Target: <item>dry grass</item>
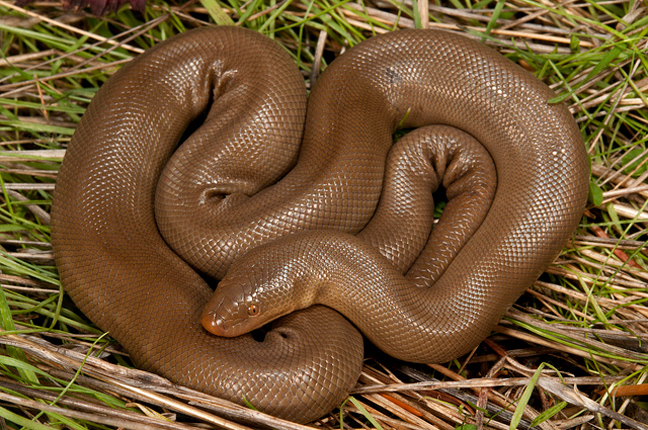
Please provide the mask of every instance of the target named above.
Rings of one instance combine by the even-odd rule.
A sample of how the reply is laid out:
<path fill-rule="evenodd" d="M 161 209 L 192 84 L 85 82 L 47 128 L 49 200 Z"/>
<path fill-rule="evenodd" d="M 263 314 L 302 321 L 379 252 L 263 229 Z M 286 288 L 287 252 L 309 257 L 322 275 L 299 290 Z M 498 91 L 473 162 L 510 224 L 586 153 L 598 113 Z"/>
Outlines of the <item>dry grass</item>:
<path fill-rule="evenodd" d="M 420 429 L 489 428 L 495 429 L 536 427 L 544 430 L 602 428 L 648 429 L 648 307 L 648 281 L 646 241 L 648 177 L 648 62 L 644 55 L 648 47 L 646 2 L 634 1 L 567 1 L 560 5 L 546 1 L 516 0 L 467 4 L 456 0 L 441 5 L 418 1 L 378 0 L 372 4 L 346 1 L 258 1 L 218 3 L 212 0 L 149 4 L 144 17 L 125 8 L 100 20 L 82 12 L 65 12 L 55 3 L 33 3 L 27 10 L 0 0 L 0 146 L 1 193 L 0 198 L 0 322 L 4 330 L 0 355 L 0 424 L 4 428 L 95 428 L 118 427 L 141 429 L 224 427 L 244 428 L 231 420 L 244 414 L 256 424 L 281 429 L 304 427 L 276 419 L 175 386 L 155 376 L 120 365 L 128 362 L 118 345 L 103 336 L 65 298 L 53 264 L 49 235 L 49 208 L 57 169 L 76 123 L 98 87 L 121 65 L 152 44 L 184 29 L 212 22 L 232 22 L 269 33 L 291 50 L 304 75 L 312 79 L 333 55 L 372 34 L 415 25 L 443 28 L 484 40 L 546 81 L 569 104 L 583 132 L 592 161 L 591 197 L 582 223 L 561 256 L 511 309 L 490 337 L 468 356 L 443 365 L 416 366 L 394 361 L 371 350 L 356 391 L 340 410 L 313 424 L 317 427 Z M 86 356 L 91 346 L 102 348 L 101 359 Z"/>

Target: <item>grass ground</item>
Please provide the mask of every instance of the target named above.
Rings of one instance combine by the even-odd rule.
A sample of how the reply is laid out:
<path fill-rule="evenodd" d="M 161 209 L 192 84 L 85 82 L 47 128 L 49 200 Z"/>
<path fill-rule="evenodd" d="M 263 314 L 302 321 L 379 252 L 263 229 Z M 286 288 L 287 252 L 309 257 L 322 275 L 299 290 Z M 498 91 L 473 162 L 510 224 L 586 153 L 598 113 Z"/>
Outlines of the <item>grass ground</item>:
<path fill-rule="evenodd" d="M 77 122 L 99 86 L 123 64 L 157 42 L 186 29 L 211 23 L 243 25 L 272 36 L 288 49 L 308 80 L 341 50 L 373 34 L 411 26 L 444 28 L 483 40 L 545 80 L 570 107 L 582 131 L 592 162 L 591 196 L 583 221 L 563 253 L 505 316 L 492 335 L 470 355 L 442 365 L 414 366 L 394 361 L 371 351 L 358 387 L 341 409 L 313 424 L 317 427 L 420 429 L 529 428 L 547 430 L 615 428 L 648 429 L 648 280 L 646 238 L 648 219 L 648 59 L 648 15 L 646 2 L 577 0 L 559 3 L 537 0 L 419 2 L 411 0 L 376 0 L 370 3 L 344 0 L 248 0 L 195 0 L 180 4 L 151 1 L 142 15 L 126 6 L 99 19 L 84 11 L 66 12 L 57 3 L 35 2 L 25 8 L 0 0 L 0 220 L 0 327 L 0 427 L 5 428 L 89 428 L 182 429 L 216 425 L 227 428 L 242 428 L 223 416 L 245 413 L 241 408 L 196 395 L 124 365 L 129 363 L 117 344 L 88 322 L 64 295 L 52 258 L 48 215 L 57 169 Z M 302 427 L 249 412 L 251 421 L 279 429 Z M 101 348 L 101 360 L 85 355 L 92 344 Z"/>

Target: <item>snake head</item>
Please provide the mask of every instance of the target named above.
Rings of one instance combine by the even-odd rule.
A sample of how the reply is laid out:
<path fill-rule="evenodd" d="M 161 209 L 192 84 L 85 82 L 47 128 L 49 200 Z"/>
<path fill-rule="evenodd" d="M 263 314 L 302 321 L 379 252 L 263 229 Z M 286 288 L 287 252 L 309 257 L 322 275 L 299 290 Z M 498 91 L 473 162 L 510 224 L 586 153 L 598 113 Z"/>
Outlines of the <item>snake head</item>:
<path fill-rule="evenodd" d="M 203 311 L 201 318 L 201 323 L 206 330 L 217 336 L 230 337 L 234 337 L 247 333 L 264 324 L 259 317 L 261 313 L 261 306 L 256 296 L 245 294 L 241 292 L 232 292 L 237 289 L 233 287 L 229 287 L 221 288 L 219 285 L 219 291 L 214 294 Z"/>
<path fill-rule="evenodd" d="M 226 275 L 219 283 L 213 295 L 204 309 L 201 318 L 201 323 L 206 330 L 218 336 L 229 337 L 234 337 L 247 333 L 295 310 L 308 307 L 296 298 L 297 290 L 291 285 L 293 281 L 285 271 L 285 266 L 279 265 L 271 258 L 266 259 L 255 251 L 252 256 L 246 255 L 235 262 Z"/>

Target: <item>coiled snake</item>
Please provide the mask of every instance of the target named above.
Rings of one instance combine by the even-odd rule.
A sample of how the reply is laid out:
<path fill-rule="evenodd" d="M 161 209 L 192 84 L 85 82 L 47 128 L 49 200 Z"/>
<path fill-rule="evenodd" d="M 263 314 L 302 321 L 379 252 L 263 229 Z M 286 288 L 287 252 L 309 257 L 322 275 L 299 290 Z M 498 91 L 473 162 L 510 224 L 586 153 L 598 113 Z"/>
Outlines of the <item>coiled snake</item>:
<path fill-rule="evenodd" d="M 587 194 L 588 166 L 582 138 L 567 108 L 546 103 L 554 94 L 532 75 L 483 45 L 450 33 L 424 30 L 400 31 L 367 40 L 335 60 L 318 81 L 307 100 L 305 82 L 287 53 L 269 38 L 242 28 L 220 27 L 190 31 L 159 44 L 124 67 L 102 86 L 79 124 L 59 171 L 52 213 L 54 255 L 66 291 L 87 316 L 121 343 L 139 366 L 196 389 L 240 402 L 244 398 L 268 413 L 300 421 L 314 420 L 339 404 L 356 382 L 362 363 L 362 339 L 350 323 L 326 306 L 315 306 L 282 318 L 262 339 L 248 334 L 231 339 L 213 336 L 200 326 L 201 311 L 213 293 L 205 279 L 222 277 L 240 254 L 300 230 L 318 231 L 284 238 L 288 251 L 273 251 L 238 272 L 254 278 L 272 265 L 284 275 L 307 260 L 317 261 L 319 276 L 341 280 L 357 278 L 370 289 L 373 280 L 396 283 L 428 239 L 421 225 L 431 225 L 431 197 L 410 200 L 393 213 L 404 232 L 392 234 L 377 220 L 377 238 L 389 247 L 382 252 L 399 267 L 383 278 L 374 268 L 390 265 L 366 240 L 346 235 L 360 232 L 373 216 L 382 191 L 385 163 L 395 129 L 441 124 L 457 128 L 481 142 L 492 158 L 497 172 L 497 187 L 492 204 L 475 217 L 477 225 L 455 245 L 442 269 L 426 267 L 437 260 L 428 244 L 413 270 L 423 277 L 439 277 L 430 296 L 443 299 L 433 304 L 420 300 L 400 302 L 421 319 L 411 331 L 399 318 L 399 308 L 360 301 L 352 320 L 371 320 L 376 330 L 399 338 L 396 350 L 405 345 L 415 349 L 408 359 L 446 360 L 470 350 L 488 333 L 506 309 L 554 259 L 579 222 Z M 453 168 L 449 148 L 434 156 L 424 149 L 414 151 L 429 156 L 424 169 L 448 170 L 460 179 L 463 167 Z M 324 252 L 344 253 L 351 242 L 373 255 L 367 264 L 358 268 Z M 481 193 L 481 184 L 456 201 L 469 203 Z M 440 175 L 435 181 L 450 189 L 453 183 Z M 450 222 L 449 229 L 461 233 L 466 227 Z M 433 356 L 422 350 L 436 344 Z M 454 140 L 454 130 L 440 139 Z M 211 313 L 202 318 L 209 328 Z M 360 300 L 373 296 L 367 289 Z"/>

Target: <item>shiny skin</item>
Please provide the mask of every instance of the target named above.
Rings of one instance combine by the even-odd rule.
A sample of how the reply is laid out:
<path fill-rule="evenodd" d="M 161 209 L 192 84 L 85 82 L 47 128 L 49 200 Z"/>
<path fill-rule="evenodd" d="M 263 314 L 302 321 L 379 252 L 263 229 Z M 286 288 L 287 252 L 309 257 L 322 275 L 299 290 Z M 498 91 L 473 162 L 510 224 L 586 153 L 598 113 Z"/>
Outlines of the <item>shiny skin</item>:
<path fill-rule="evenodd" d="M 210 335 L 200 325 L 201 312 L 212 293 L 205 277 L 221 278 L 243 253 L 301 230 L 333 230 L 354 235 L 364 228 L 374 213 L 382 188 L 384 161 L 392 145 L 391 135 L 399 124 L 408 128 L 441 123 L 463 130 L 481 142 L 494 160 L 498 186 L 490 212 L 436 283 L 453 283 L 457 296 L 444 305 L 458 325 L 475 327 L 454 336 L 459 346 L 442 346 L 444 359 L 468 349 L 486 335 L 500 314 L 552 261 L 576 226 L 586 199 L 588 167 L 582 138 L 566 107 L 546 103 L 554 94 L 533 76 L 479 43 L 448 33 L 433 31 L 402 31 L 369 39 L 337 59 L 319 79 L 307 100 L 303 79 L 287 54 L 270 39 L 245 29 L 222 27 L 190 31 L 157 45 L 123 68 L 101 87 L 79 125 L 59 172 L 52 211 L 52 237 L 56 261 L 65 289 L 83 312 L 124 346 L 138 366 L 161 374 L 175 382 L 241 403 L 244 398 L 268 413 L 303 422 L 317 418 L 336 406 L 355 384 L 362 364 L 362 341 L 356 329 L 337 313 L 321 305 L 294 313 L 277 322 L 261 342 L 249 335 L 228 339 Z"/>

